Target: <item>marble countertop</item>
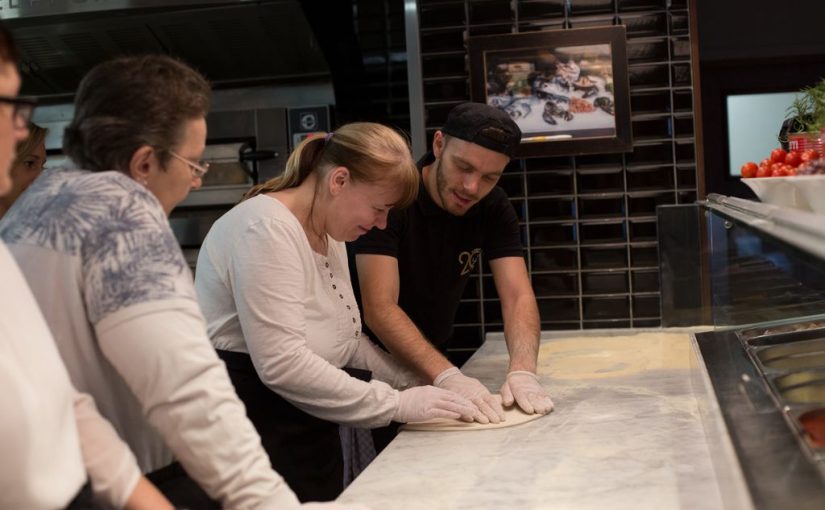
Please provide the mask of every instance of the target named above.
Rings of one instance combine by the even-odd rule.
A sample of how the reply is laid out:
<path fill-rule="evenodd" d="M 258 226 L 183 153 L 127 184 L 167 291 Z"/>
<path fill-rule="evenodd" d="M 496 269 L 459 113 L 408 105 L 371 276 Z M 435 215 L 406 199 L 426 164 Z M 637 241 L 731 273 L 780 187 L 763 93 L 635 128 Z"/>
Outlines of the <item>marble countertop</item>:
<path fill-rule="evenodd" d="M 572 332 L 542 335 L 538 373 L 554 400 L 556 409 L 545 417 L 517 427 L 481 431 L 437 432 L 403 431 L 346 490 L 337 501 L 365 503 L 375 510 L 428 509 L 629 509 L 712 509 L 752 507 L 742 478 L 707 388 L 703 366 L 695 351 L 695 341 L 689 333 L 660 330 L 656 332 Z M 491 336 L 462 370 L 478 378 L 496 393 L 502 383 L 508 360 L 505 342 L 500 334 Z"/>

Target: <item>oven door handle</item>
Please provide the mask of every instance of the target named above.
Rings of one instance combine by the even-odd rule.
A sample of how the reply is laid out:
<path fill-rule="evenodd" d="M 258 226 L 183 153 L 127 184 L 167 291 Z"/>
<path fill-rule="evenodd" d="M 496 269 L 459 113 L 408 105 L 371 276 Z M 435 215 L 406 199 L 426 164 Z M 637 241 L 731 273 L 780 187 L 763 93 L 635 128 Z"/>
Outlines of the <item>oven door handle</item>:
<path fill-rule="evenodd" d="M 256 185 L 259 181 L 258 166 L 257 162 L 274 159 L 280 156 L 278 152 L 270 150 L 249 150 L 249 146 L 245 145 L 239 152 L 239 159 L 241 163 L 252 163 L 250 164 L 241 164 L 251 178 Z"/>
<path fill-rule="evenodd" d="M 251 151 L 242 151 L 240 154 L 240 161 L 260 161 L 274 159 L 279 156 L 278 152 L 269 150 L 255 150 Z"/>

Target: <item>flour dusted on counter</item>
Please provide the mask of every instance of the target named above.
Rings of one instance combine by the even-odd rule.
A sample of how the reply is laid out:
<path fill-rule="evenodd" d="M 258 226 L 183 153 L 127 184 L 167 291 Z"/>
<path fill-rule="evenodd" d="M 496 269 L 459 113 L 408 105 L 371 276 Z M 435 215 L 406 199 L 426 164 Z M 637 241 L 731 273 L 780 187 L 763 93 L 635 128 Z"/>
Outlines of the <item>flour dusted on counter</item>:
<path fill-rule="evenodd" d="M 539 353 L 539 363 L 542 374 L 557 379 L 583 379 L 621 377 L 636 374 L 650 370 L 687 369 L 691 367 L 690 335 L 685 333 L 660 333 L 642 333 L 619 336 L 584 336 L 564 339 L 542 344 Z"/>

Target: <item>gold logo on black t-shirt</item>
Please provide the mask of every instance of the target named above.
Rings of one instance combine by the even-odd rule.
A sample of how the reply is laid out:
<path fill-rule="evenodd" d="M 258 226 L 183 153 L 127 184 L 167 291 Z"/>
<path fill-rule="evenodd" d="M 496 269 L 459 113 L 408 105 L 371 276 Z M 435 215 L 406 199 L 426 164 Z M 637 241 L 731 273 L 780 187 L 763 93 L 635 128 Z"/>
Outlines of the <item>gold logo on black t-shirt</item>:
<path fill-rule="evenodd" d="M 477 248 L 470 251 L 472 252 L 466 251 L 460 253 L 458 259 L 459 262 L 462 266 L 462 272 L 460 273 L 462 276 L 469 273 L 470 271 L 474 270 L 479 258 L 481 252 L 481 248 Z"/>

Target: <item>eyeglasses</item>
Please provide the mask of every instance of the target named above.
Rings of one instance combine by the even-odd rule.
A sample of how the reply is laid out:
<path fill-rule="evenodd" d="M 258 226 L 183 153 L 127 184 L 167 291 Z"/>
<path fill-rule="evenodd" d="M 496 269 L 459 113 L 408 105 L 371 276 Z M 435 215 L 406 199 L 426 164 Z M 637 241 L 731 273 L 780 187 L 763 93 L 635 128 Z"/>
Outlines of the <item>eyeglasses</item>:
<path fill-rule="evenodd" d="M 180 155 L 175 152 L 170 150 L 169 154 L 175 158 L 185 163 L 189 166 L 193 176 L 193 178 L 202 178 L 208 171 L 210 166 L 208 162 L 204 161 L 200 161 L 197 163 L 193 162 L 186 158 Z"/>
<path fill-rule="evenodd" d="M 0 95 L 0 103 L 4 103 L 11 104 L 13 107 L 12 117 L 15 129 L 26 129 L 28 126 L 32 116 L 33 111 L 37 104 L 36 98 L 4 96 Z"/>

